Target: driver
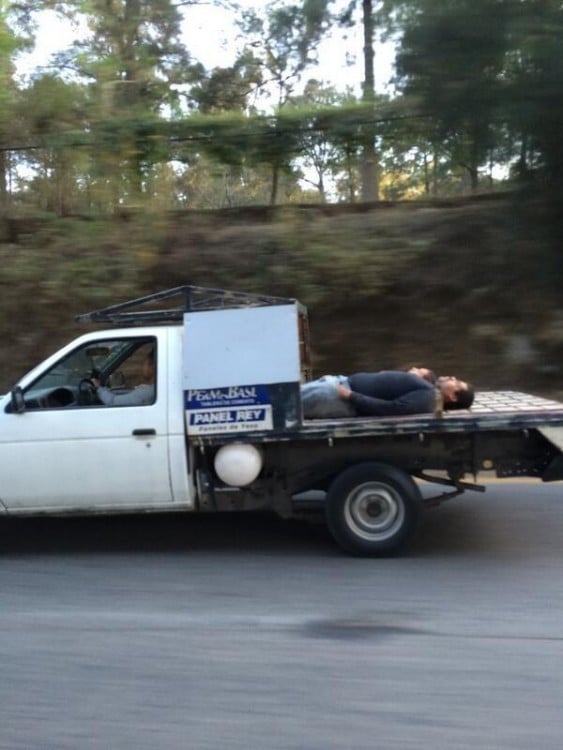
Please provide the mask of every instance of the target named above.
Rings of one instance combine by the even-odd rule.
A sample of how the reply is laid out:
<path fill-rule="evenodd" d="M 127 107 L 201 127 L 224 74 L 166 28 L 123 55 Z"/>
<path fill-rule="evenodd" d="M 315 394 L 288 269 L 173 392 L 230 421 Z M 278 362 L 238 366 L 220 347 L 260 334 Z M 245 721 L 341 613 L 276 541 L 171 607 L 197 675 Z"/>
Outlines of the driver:
<path fill-rule="evenodd" d="M 147 356 L 143 365 L 143 378 L 145 382 L 128 393 L 120 394 L 116 394 L 110 389 L 103 386 L 98 378 L 92 376 L 91 381 L 98 398 L 104 405 L 126 406 L 127 405 L 144 405 L 153 403 L 155 399 L 155 352 L 153 348 Z"/>

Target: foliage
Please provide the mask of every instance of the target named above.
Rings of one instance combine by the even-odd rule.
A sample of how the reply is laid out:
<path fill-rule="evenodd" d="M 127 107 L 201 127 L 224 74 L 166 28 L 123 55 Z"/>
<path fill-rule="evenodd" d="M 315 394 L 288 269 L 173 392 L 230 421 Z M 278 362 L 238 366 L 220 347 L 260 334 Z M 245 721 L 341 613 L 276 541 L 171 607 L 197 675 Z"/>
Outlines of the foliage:
<path fill-rule="evenodd" d="M 247 9 L 242 12 L 239 24 L 256 63 L 262 68 L 261 84 L 273 84 L 277 97 L 276 106 L 282 106 L 288 102 L 301 73 L 311 64 L 315 62 L 316 50 L 329 20 L 327 0 L 302 0 L 301 4 L 293 3 L 282 5 L 276 1 L 266 3 L 265 7 L 258 9 Z"/>
<path fill-rule="evenodd" d="M 563 6 L 554 0 L 529 0 L 516 8 L 513 23 L 514 44 L 509 60 L 508 70 L 510 89 L 508 123 L 513 132 L 518 134 L 521 145 L 519 165 L 521 176 L 528 180 L 533 177 L 533 172 L 539 170 L 557 204 L 563 192 L 563 145 L 559 136 L 563 123 L 563 102 L 560 91 L 560 84 L 563 73 L 563 62 L 560 52 L 563 39 Z"/>
<path fill-rule="evenodd" d="M 404 28 L 401 46 L 397 61 L 398 75 L 403 81 L 403 91 L 419 99 L 424 112 L 428 114 L 435 132 L 429 136 L 434 140 L 451 141 L 455 150 L 454 161 L 467 167 L 472 180 L 472 188 L 476 191 L 478 184 L 478 171 L 494 142 L 493 124 L 501 101 L 503 88 L 502 71 L 508 43 L 508 33 L 511 16 L 510 3 L 500 0 L 457 0 L 445 3 L 440 0 L 419 0 L 419 13 L 411 16 Z"/>
<path fill-rule="evenodd" d="M 559 83 L 563 72 L 559 51 L 563 35 L 563 12 L 556 0 L 381 0 L 374 2 L 322 0 L 287 0 L 240 12 L 239 20 L 245 36 L 231 63 L 208 71 L 193 59 L 181 35 L 181 5 L 173 0 L 46 0 L 23 0 L 14 4 L 0 3 L 0 149 L 0 192 L 4 209 L 33 205 L 59 213 L 106 214 L 127 206 L 171 208 L 209 199 L 213 206 L 312 199 L 300 192 L 299 182 L 315 187 L 319 201 L 366 199 L 367 161 L 377 166 L 383 197 L 435 196 L 475 191 L 491 184 L 492 165 L 500 165 L 532 189 L 544 188 L 553 199 L 553 220 L 563 187 L 563 148 L 558 134 L 563 120 Z M 308 75 L 317 61 L 318 45 L 337 23 L 363 25 L 365 41 L 391 35 L 397 42 L 397 87 L 392 98 L 364 92 L 362 100 Z M 59 58 L 57 72 L 38 74 L 24 84 L 12 78 L 12 60 L 33 29 L 33 12 L 46 7 L 88 22 L 90 31 Z M 365 83 L 370 84 L 371 71 L 366 60 Z"/>

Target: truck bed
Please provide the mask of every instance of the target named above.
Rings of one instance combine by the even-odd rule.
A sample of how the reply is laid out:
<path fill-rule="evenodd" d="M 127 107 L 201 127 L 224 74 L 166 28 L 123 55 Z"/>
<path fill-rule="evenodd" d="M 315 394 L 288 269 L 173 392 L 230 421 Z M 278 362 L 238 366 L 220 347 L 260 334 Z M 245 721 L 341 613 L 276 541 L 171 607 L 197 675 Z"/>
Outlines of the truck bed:
<path fill-rule="evenodd" d="M 476 394 L 474 404 L 470 410 L 446 411 L 440 416 L 426 414 L 395 417 L 377 417 L 325 420 L 310 420 L 303 423 L 302 431 L 309 434 L 324 430 L 330 432 L 336 437 L 341 435 L 382 434 L 410 433 L 419 431 L 442 432 L 465 432 L 481 430 L 523 429 L 544 426 L 563 426 L 563 403 L 553 400 L 516 391 L 485 391 Z"/>
<path fill-rule="evenodd" d="M 558 401 L 517 391 L 482 391 L 477 393 L 471 410 L 446 411 L 440 416 L 426 414 L 389 417 L 363 417 L 320 420 L 307 420 L 295 423 L 295 428 L 283 433 L 264 431 L 241 434 L 214 434 L 190 439 L 201 445 L 211 445 L 234 440 L 257 441 L 306 440 L 416 433 L 422 432 L 445 433 L 530 429 L 540 427 L 563 427 L 563 403 Z"/>

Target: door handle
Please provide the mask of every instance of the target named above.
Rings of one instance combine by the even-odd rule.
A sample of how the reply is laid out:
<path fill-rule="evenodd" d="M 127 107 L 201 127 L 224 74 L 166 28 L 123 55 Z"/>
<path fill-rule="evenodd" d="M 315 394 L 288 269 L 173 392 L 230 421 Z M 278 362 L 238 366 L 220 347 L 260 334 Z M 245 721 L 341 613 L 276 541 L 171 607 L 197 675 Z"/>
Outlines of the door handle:
<path fill-rule="evenodd" d="M 151 436 L 156 436 L 156 431 L 157 430 L 148 428 L 149 429 L 145 429 L 139 428 L 141 429 L 135 429 L 132 431 L 132 435 L 135 436 L 144 436 L 142 437 Z"/>

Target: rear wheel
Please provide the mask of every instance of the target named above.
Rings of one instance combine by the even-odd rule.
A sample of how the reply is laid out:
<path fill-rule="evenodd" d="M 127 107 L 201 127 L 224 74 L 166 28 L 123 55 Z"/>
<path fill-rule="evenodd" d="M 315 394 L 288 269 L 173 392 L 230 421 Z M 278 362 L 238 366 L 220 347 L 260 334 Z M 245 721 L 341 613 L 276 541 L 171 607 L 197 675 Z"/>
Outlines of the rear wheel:
<path fill-rule="evenodd" d="M 329 489 L 326 499 L 326 521 L 332 536 L 343 549 L 353 555 L 366 556 L 380 556 L 393 554 L 401 550 L 412 537 L 417 527 L 422 507 L 422 500 L 418 487 L 408 474 L 391 466 L 374 462 L 366 462 L 349 467 L 336 477 Z"/>

